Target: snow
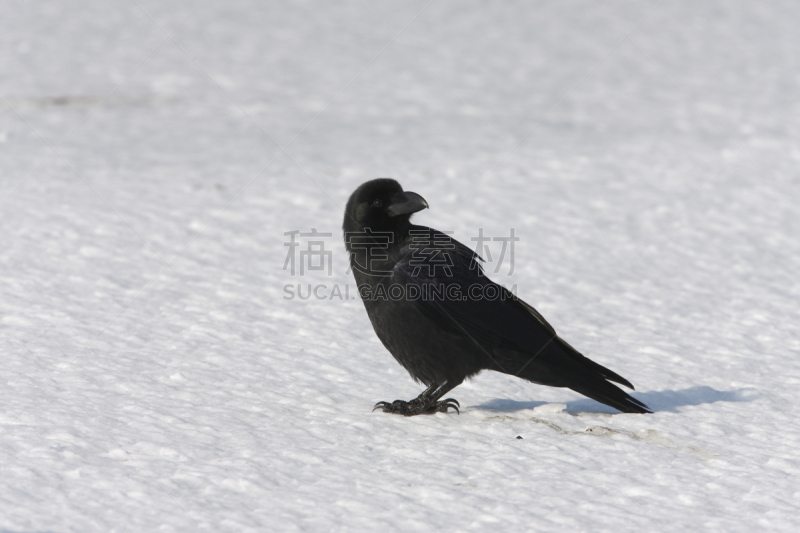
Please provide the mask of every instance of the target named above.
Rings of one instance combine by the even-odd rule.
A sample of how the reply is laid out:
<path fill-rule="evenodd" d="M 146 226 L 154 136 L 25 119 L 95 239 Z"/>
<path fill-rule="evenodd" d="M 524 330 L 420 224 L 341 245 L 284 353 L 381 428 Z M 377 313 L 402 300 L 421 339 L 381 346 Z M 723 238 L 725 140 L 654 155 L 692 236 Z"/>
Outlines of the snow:
<path fill-rule="evenodd" d="M 0 244 L 1 278 L 0 530 L 9 531 L 642 531 L 795 531 L 800 523 L 799 451 L 800 317 L 800 143 L 800 12 L 792 2 L 581 2 L 305 2 L 108 1 L 6 2 L 0 22 Z M 411 399 L 422 391 L 377 341 L 359 300 L 286 298 L 285 286 L 352 287 L 340 233 L 342 207 L 357 184 L 387 175 L 425 197 L 432 207 L 414 218 L 472 245 L 480 227 L 490 236 L 518 235 L 514 262 L 492 275 L 542 312 L 569 343 L 632 381 L 654 415 L 625 415 L 573 393 L 488 372 L 454 390 L 462 412 L 407 419 L 369 411 L 377 400 Z M 323 232 L 333 271 L 284 271 L 289 231 Z"/>

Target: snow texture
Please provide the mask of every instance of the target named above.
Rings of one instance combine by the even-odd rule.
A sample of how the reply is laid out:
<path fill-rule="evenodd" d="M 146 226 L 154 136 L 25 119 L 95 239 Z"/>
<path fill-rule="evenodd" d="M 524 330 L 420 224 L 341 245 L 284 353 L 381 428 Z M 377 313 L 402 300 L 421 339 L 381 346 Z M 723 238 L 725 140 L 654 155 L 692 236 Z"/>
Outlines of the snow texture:
<path fill-rule="evenodd" d="M 0 530 L 12 532 L 163 531 L 796 531 L 800 524 L 800 422 L 800 283 L 800 11 L 794 2 L 454 2 L 306 2 L 106 0 L 5 2 L 0 23 L 0 239 L 1 276 Z M 377 340 L 360 301 L 336 297 L 334 285 L 355 297 L 341 240 L 342 206 L 356 185 L 386 175 L 425 197 L 432 207 L 414 218 L 472 245 L 480 227 L 487 236 L 517 235 L 513 267 L 491 240 L 493 277 L 540 310 L 571 345 L 632 381 L 654 415 L 625 415 L 573 393 L 487 372 L 453 391 L 463 411 L 409 419 L 370 411 L 377 400 L 411 399 L 422 391 Z M 313 238 L 299 236 L 294 250 L 285 231 L 320 232 L 331 270 L 290 271 L 287 252 L 306 250 Z M 306 297 L 309 284 L 329 298 L 288 299 L 299 283 Z"/>

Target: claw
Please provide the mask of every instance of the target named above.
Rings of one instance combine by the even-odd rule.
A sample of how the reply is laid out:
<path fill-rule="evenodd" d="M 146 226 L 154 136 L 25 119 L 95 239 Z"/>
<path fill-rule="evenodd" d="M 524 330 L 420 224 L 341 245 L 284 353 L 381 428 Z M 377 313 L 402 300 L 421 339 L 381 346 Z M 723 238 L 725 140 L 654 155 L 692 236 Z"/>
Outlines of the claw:
<path fill-rule="evenodd" d="M 379 401 L 381 402 L 376 403 L 372 411 L 373 412 L 377 409 L 379 408 L 386 409 L 384 408 L 390 405 L 389 403 L 384 401 Z"/>
<path fill-rule="evenodd" d="M 456 399 L 452 398 L 448 398 L 442 401 L 449 404 L 451 402 L 456 404 L 456 406 L 460 407 L 460 404 Z"/>
<path fill-rule="evenodd" d="M 396 400 L 390 403 L 391 402 L 381 401 L 376 403 L 372 411 L 373 412 L 378 409 L 382 409 L 384 412 L 396 414 L 398 413 L 405 414 L 403 411 L 408 409 L 408 402 L 404 402 L 403 400 Z"/>
<path fill-rule="evenodd" d="M 453 408 L 460 416 L 460 412 L 459 408 L 460 406 L 457 401 L 451 399 L 447 399 L 449 400 L 446 400 L 441 404 L 443 408 L 442 412 L 448 412 L 449 408 Z"/>

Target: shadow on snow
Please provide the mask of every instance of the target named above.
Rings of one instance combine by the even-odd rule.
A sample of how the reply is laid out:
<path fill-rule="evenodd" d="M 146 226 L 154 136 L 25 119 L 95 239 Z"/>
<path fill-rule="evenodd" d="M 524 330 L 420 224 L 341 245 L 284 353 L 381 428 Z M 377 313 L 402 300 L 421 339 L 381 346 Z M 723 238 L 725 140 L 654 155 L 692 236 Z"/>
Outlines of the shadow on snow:
<path fill-rule="evenodd" d="M 707 386 L 695 386 L 677 391 L 669 390 L 632 393 L 634 397 L 648 405 L 653 412 L 679 412 L 679 407 L 709 404 L 722 401 L 731 402 L 748 402 L 758 398 L 758 394 L 751 388 L 743 388 L 726 391 L 716 390 Z M 531 401 L 523 402 L 505 399 L 494 399 L 471 408 L 503 412 L 511 412 L 530 409 L 550 403 L 563 403 L 561 402 L 551 402 Z M 620 413 L 615 409 L 590 399 L 583 399 L 565 402 L 567 412 L 574 413 L 584 412 L 595 413 Z"/>

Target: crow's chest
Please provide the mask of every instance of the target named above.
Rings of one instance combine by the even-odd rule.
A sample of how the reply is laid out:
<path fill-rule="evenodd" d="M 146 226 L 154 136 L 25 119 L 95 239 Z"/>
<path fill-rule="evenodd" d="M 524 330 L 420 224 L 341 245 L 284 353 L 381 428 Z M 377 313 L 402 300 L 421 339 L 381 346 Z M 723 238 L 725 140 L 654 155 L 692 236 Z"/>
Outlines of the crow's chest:
<path fill-rule="evenodd" d="M 401 301 L 391 302 L 368 302 L 366 308 L 376 334 L 395 359 L 416 379 L 426 384 L 464 378 L 466 374 L 471 374 L 479 370 L 474 368 L 477 364 L 473 346 L 463 337 L 452 333 L 441 328 L 415 308 L 414 303 Z"/>

